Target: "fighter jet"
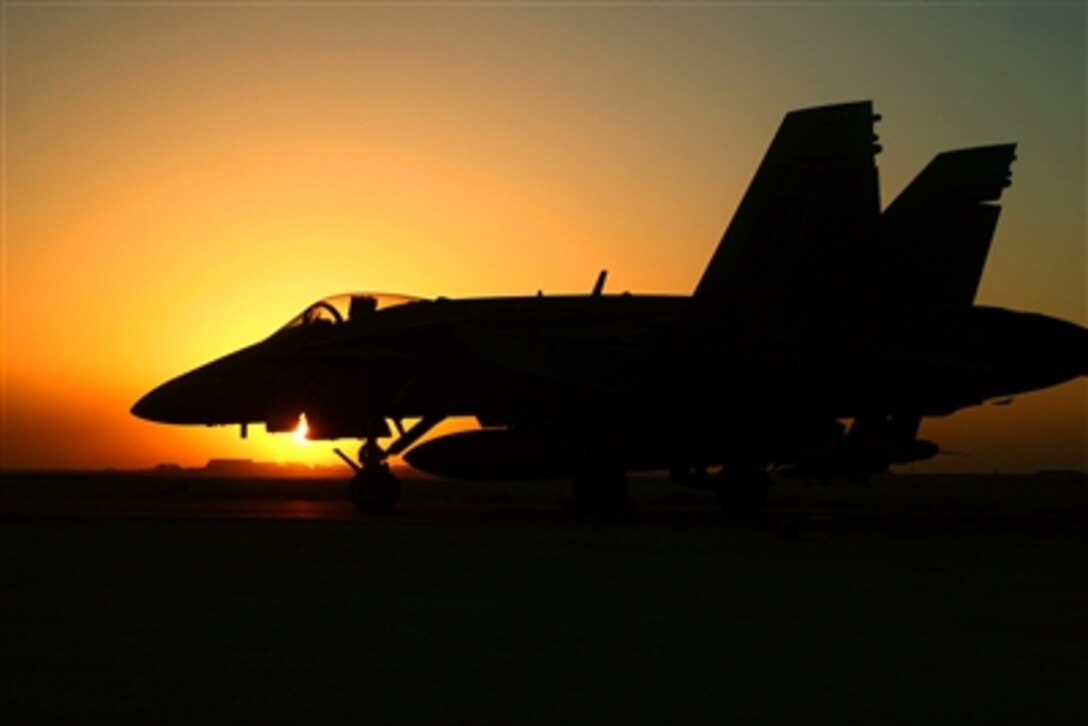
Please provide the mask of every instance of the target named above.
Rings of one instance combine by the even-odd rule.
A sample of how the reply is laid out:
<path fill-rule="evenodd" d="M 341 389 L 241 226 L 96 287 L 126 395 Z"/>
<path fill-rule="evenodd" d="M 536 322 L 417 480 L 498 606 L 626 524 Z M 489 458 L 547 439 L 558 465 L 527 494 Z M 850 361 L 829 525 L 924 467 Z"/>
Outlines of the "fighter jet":
<path fill-rule="evenodd" d="M 628 471 L 667 470 L 675 482 L 714 489 L 723 505 L 743 511 L 762 504 L 770 472 L 861 477 L 938 454 L 938 444 L 917 438 L 921 419 L 1046 387 L 1088 374 L 1088 331 L 1076 324 L 1040 315 L 973 304 L 1016 151 L 1012 143 L 940 153 L 883 212 L 880 205 L 873 107 L 867 100 L 788 112 L 692 296 L 604 294 L 604 271 L 588 295 L 429 300 L 362 293 L 333 296 L 314 303 L 268 338 L 166 382 L 137 401 L 131 412 L 147 420 L 177 424 L 264 426 L 271 432 L 291 430 L 305 413 L 313 439 L 360 439 L 357 459 L 337 451 L 354 470 L 349 495 L 364 512 L 392 509 L 401 488 L 387 461 L 398 454 L 419 470 L 451 478 L 500 479 L 570 477 L 577 505 L 592 511 L 613 511 L 625 501 Z M 480 428 L 420 441 L 447 417 L 474 417 Z"/>

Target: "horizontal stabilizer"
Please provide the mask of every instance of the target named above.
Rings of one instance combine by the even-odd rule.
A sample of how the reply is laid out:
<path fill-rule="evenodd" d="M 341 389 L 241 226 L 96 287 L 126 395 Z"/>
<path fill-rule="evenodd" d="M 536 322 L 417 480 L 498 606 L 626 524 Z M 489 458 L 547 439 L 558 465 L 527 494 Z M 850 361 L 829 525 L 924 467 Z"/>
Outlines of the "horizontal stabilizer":
<path fill-rule="evenodd" d="M 937 309 L 963 309 L 973 304 L 1001 210 L 995 203 L 1010 184 L 1010 166 L 1015 157 L 1015 144 L 1007 144 L 946 152 L 936 156 L 881 215 L 881 231 L 890 306 L 898 310 Z"/>

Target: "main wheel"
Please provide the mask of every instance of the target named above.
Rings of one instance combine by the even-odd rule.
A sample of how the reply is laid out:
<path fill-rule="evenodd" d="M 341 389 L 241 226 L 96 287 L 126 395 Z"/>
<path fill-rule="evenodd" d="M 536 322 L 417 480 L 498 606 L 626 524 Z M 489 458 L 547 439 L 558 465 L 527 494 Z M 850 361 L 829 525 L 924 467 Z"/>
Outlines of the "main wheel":
<path fill-rule="evenodd" d="M 385 464 L 367 466 L 357 473 L 350 482 L 349 489 L 350 497 L 358 509 L 366 513 L 379 513 L 391 511 L 399 499 L 401 492 L 401 485 L 398 478 L 390 472 Z"/>
<path fill-rule="evenodd" d="M 715 491 L 719 504 L 730 514 L 740 515 L 753 513 L 763 508 L 767 504 L 770 476 L 761 468 L 724 468 L 716 477 Z"/>
<path fill-rule="evenodd" d="M 622 468 L 614 467 L 594 466 L 577 473 L 573 480 L 573 491 L 576 508 L 580 511 L 592 514 L 610 514 L 621 510 L 626 504 L 628 485 L 626 475 Z"/>

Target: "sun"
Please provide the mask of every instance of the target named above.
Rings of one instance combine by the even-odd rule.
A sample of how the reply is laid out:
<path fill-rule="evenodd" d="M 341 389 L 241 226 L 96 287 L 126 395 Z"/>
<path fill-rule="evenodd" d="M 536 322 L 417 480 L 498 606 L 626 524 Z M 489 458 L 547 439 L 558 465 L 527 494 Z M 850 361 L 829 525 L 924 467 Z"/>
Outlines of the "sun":
<path fill-rule="evenodd" d="M 298 424 L 292 433 L 292 437 L 297 444 L 303 446 L 307 446 L 312 443 L 308 436 L 310 430 L 305 412 L 299 415 Z"/>

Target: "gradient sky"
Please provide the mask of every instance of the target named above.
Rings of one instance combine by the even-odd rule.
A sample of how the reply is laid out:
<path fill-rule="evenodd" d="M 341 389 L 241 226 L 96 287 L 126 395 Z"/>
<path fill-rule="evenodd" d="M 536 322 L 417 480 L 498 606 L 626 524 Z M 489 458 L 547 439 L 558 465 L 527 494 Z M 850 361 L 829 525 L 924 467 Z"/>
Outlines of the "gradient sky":
<path fill-rule="evenodd" d="M 156 425 L 134 419 L 127 410 L 142 393 L 171 376 L 266 336 L 310 302 L 333 292 L 368 290 L 451 296 L 588 291 L 599 269 L 608 268 L 610 291 L 690 293 L 784 113 L 792 108 L 871 98 L 880 113 L 882 193 L 886 204 L 937 151 L 1016 140 L 1020 149 L 978 301 L 1085 321 L 1085 4 L 879 3 L 513 5 L 109 4 L 6 2 L 3 6 L 3 465 L 10 467 L 148 466 L 164 460 L 197 466 L 212 456 L 336 463 L 326 443 L 299 448 L 288 436 Z M 1087 389 L 1083 381 L 924 424 L 923 433 L 968 456 L 940 457 L 929 469 L 1085 468 Z"/>

